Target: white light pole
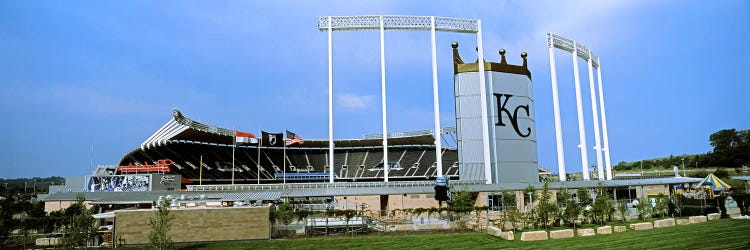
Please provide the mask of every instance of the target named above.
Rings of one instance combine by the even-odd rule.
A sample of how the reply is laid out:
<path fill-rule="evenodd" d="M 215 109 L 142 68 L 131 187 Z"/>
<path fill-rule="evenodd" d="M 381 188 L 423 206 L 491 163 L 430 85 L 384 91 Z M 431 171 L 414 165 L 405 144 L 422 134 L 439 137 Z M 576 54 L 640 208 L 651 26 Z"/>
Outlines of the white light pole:
<path fill-rule="evenodd" d="M 581 155 L 581 160 L 582 172 L 584 180 L 590 180 L 590 176 L 588 167 L 588 163 L 587 150 L 584 120 L 583 116 L 582 103 L 580 83 L 578 65 L 578 54 L 577 45 L 575 41 L 573 41 L 573 54 L 572 54 L 574 74 L 574 82 L 576 101 L 578 123 L 579 137 L 579 147 Z"/>
<path fill-rule="evenodd" d="M 387 129 L 387 119 L 386 96 L 386 89 L 385 66 L 384 41 L 384 25 L 383 16 L 380 16 L 380 45 L 381 67 L 381 92 L 382 110 L 382 114 L 383 152 L 384 181 L 384 182 L 388 182 L 389 172 L 388 160 L 388 156 Z"/>
<path fill-rule="evenodd" d="M 607 179 L 609 180 L 613 179 L 612 167 L 611 165 L 609 145 L 608 136 L 607 124 L 604 100 L 603 93 L 603 88 L 601 72 L 601 67 L 600 58 L 596 57 L 598 87 L 600 111 L 601 111 L 602 132 L 604 148 L 602 149 L 604 156 L 604 162 L 606 166 L 607 172 Z"/>
<path fill-rule="evenodd" d="M 595 137 L 595 142 L 594 151 L 596 155 L 598 176 L 599 180 L 605 179 L 604 167 L 602 163 L 601 146 L 599 126 L 599 122 L 598 109 L 596 102 L 596 91 L 594 82 L 593 67 L 593 56 L 590 49 L 587 50 L 588 56 L 588 61 L 587 59 L 588 67 L 589 84 L 590 90 L 591 108 L 592 112 Z"/>
<path fill-rule="evenodd" d="M 329 182 L 332 183 L 334 182 L 334 161 L 333 163 L 334 155 L 333 128 L 333 85 L 332 58 L 332 17 L 328 16 L 327 18 L 328 44 L 328 76 L 329 80 L 328 85 L 328 112 L 329 134 Z"/>
<path fill-rule="evenodd" d="M 443 176 L 442 159 L 442 143 L 440 139 L 441 135 L 440 125 L 439 102 L 439 94 L 437 72 L 436 49 L 436 30 L 435 17 L 433 16 L 429 19 L 431 19 L 431 46 L 432 66 L 433 88 L 433 97 L 434 119 L 434 132 L 436 149 L 435 150 L 436 155 L 437 171 L 437 176 L 439 177 Z"/>
<path fill-rule="evenodd" d="M 561 124 L 559 101 L 557 78 L 555 63 L 554 50 L 554 39 L 550 33 L 548 33 L 548 43 L 550 63 L 551 75 L 552 90 L 553 98 L 553 105 L 555 128 L 557 156 L 559 175 L 560 181 L 566 181 L 566 174 L 564 158 L 563 143 Z"/>
<path fill-rule="evenodd" d="M 485 73 L 482 42 L 481 20 L 477 20 L 477 42 L 478 64 L 478 68 L 481 102 L 480 104 L 482 115 L 481 114 L 483 142 L 483 148 L 485 179 L 486 184 L 491 184 L 492 182 L 490 159 L 488 117 L 487 96 L 487 92 L 485 78 Z"/>
<path fill-rule="evenodd" d="M 686 173 L 684 160 L 686 159 L 682 158 L 681 158 L 683 170 L 683 176 L 687 177 Z"/>

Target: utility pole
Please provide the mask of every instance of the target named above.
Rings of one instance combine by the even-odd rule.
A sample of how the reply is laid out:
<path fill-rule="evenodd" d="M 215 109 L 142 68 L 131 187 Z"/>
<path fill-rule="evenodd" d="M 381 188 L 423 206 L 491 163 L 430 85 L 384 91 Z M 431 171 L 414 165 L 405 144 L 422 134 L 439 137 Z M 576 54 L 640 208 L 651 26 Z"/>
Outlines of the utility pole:
<path fill-rule="evenodd" d="M 640 161 L 641 175 L 642 177 L 644 175 L 643 168 L 643 163 L 644 162 Z"/>

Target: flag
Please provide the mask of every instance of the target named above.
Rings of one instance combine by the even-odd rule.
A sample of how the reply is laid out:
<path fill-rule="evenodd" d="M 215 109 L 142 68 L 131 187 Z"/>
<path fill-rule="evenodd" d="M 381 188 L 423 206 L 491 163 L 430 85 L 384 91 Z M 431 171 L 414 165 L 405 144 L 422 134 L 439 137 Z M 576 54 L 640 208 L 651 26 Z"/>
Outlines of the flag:
<path fill-rule="evenodd" d="M 258 143 L 258 139 L 256 138 L 254 134 L 247 132 L 235 131 L 236 144 L 238 145 L 245 144 L 256 144 Z"/>
<path fill-rule="evenodd" d="M 262 141 L 263 145 L 268 146 L 282 146 L 282 140 L 283 134 L 281 133 L 270 133 L 263 131 L 261 131 L 262 135 Z"/>
<path fill-rule="evenodd" d="M 285 144 L 286 146 L 301 145 L 304 143 L 303 139 L 294 133 L 287 130 L 286 132 L 286 136 L 287 138 L 285 142 Z"/>

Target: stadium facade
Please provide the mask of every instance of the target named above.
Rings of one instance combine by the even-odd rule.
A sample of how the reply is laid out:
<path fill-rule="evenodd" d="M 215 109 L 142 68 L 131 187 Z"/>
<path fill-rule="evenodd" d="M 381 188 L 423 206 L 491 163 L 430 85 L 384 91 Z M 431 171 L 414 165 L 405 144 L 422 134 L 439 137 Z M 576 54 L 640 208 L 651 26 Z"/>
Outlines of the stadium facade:
<path fill-rule="evenodd" d="M 119 163 L 120 166 L 152 164 L 161 159 L 169 159 L 174 162 L 170 167 L 171 172 L 181 175 L 187 183 L 220 184 L 236 183 L 247 184 L 319 182 L 327 180 L 329 167 L 328 158 L 328 140 L 307 140 L 288 147 L 279 139 L 277 143 L 268 140 L 249 145 L 236 145 L 236 131 L 209 125 L 195 121 L 185 116 L 179 110 L 173 109 L 172 118 L 138 147 L 123 156 Z M 430 131 L 409 133 L 396 133 L 388 138 L 390 177 L 395 181 L 413 181 L 434 180 L 437 175 L 434 139 Z M 336 182 L 363 182 L 383 180 L 383 148 L 381 139 L 373 138 L 335 140 L 334 176 Z M 456 148 L 444 148 L 443 153 L 443 165 L 449 167 L 444 169 L 442 174 L 454 179 L 458 178 L 459 172 Z M 446 129 L 446 133 L 450 133 L 453 129 Z"/>

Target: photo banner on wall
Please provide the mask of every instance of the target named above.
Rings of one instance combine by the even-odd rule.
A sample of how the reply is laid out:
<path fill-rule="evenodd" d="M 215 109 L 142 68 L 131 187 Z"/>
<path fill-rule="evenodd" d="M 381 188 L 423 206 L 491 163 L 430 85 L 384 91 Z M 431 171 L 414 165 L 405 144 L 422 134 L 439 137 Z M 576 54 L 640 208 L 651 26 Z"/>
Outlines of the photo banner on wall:
<path fill-rule="evenodd" d="M 105 176 L 86 176 L 86 183 L 85 192 L 136 192 L 151 191 L 151 179 L 149 175 L 107 175 Z"/>

